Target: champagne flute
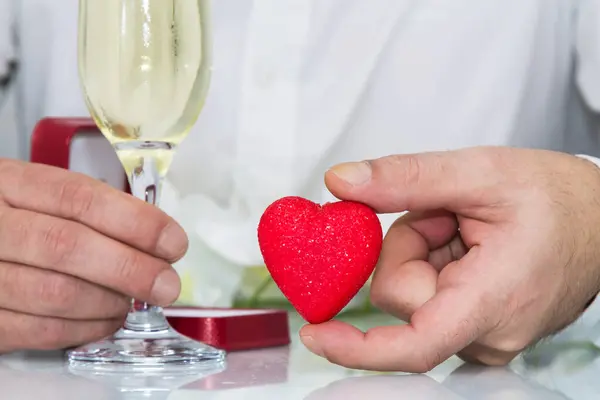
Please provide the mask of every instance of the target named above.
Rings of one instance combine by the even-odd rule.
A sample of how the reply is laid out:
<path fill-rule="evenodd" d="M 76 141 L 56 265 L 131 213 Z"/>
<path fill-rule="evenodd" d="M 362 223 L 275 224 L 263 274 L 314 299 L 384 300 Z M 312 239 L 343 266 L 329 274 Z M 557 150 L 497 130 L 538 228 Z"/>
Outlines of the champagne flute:
<path fill-rule="evenodd" d="M 128 176 L 132 195 L 158 207 L 161 185 L 177 148 L 195 123 L 203 107 L 209 86 L 211 67 L 211 43 L 209 22 L 210 0 L 79 0 L 79 74 L 89 110 L 99 128 L 113 146 Z M 71 367 L 77 369 L 110 370 L 123 367 L 134 370 L 183 368 L 213 365 L 224 361 L 224 352 L 180 335 L 170 327 L 161 308 L 133 300 L 131 308 L 123 328 L 111 337 L 70 351 L 68 356 Z"/>

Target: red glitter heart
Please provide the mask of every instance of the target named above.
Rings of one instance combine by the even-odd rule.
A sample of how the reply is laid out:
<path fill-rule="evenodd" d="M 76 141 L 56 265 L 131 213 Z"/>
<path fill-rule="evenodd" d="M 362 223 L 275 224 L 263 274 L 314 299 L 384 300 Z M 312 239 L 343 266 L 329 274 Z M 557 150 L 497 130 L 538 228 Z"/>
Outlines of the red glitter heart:
<path fill-rule="evenodd" d="M 304 319 L 310 323 L 315 324 L 330 320 L 342 310 L 352 299 L 369 278 L 378 260 L 382 244 L 382 229 L 379 219 L 373 210 L 367 206 L 359 203 L 343 201 L 321 205 L 299 197 L 287 197 L 279 200 L 268 207 L 262 217 L 258 229 L 258 240 L 265 263 L 275 282 L 283 293 Z"/>

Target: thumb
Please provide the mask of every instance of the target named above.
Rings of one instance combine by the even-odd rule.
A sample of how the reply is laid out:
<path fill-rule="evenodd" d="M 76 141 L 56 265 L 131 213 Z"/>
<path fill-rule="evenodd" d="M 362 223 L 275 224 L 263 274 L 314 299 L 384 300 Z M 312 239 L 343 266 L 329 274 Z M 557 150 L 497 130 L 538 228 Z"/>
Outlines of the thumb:
<path fill-rule="evenodd" d="M 392 213 L 404 211 L 419 211 L 435 209 L 444 209 L 456 212 L 467 207 L 486 204 L 486 200 L 499 200 L 489 198 L 497 192 L 492 189 L 498 184 L 499 176 L 491 161 L 494 156 L 493 150 L 482 148 L 471 148 L 457 151 L 436 152 L 406 155 L 395 155 L 369 161 L 346 163 L 335 166 L 326 173 L 325 182 L 332 194 L 341 199 L 360 202 L 368 205 L 382 213 Z"/>

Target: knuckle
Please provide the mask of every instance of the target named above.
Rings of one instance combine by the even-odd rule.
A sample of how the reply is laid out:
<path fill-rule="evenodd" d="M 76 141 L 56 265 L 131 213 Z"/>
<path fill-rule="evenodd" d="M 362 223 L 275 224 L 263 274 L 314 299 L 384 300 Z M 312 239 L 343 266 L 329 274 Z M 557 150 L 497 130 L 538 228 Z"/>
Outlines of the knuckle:
<path fill-rule="evenodd" d="M 378 308 L 386 304 L 386 294 L 384 281 L 382 281 L 382 277 L 380 271 L 376 269 L 371 282 L 370 286 L 369 297 L 372 304 Z"/>
<path fill-rule="evenodd" d="M 532 173 L 523 173 L 528 166 L 522 164 L 518 149 L 492 148 L 485 151 L 478 151 L 473 153 L 472 158 L 472 162 L 477 168 L 472 169 L 472 174 L 476 174 L 480 176 L 485 176 L 486 180 L 482 184 L 481 190 L 489 191 L 498 195 L 500 187 L 504 193 L 509 189 L 513 197 L 518 193 L 533 193 L 536 189 L 536 184 L 532 184 L 531 177 Z"/>
<path fill-rule="evenodd" d="M 499 367 L 508 365 L 519 353 L 507 353 L 501 352 L 494 350 L 482 350 L 474 353 L 468 354 L 459 353 L 459 357 L 466 362 L 471 364 L 487 366 L 492 367 Z"/>
<path fill-rule="evenodd" d="M 95 188 L 90 184 L 78 179 L 71 179 L 64 182 L 60 188 L 59 195 L 59 202 L 62 213 L 72 219 L 79 219 L 88 214 L 94 203 L 95 197 Z"/>
<path fill-rule="evenodd" d="M 513 356 L 503 355 L 502 356 L 498 356 L 482 357 L 478 360 L 480 364 L 491 367 L 501 367 L 506 366 L 517 356 L 515 355 Z"/>
<path fill-rule="evenodd" d="M 383 283 L 376 283 L 376 285 L 374 280 L 369 295 L 371 304 L 378 309 L 384 312 L 395 315 L 395 316 L 404 318 L 407 313 L 408 308 L 405 304 L 396 301 L 391 293 L 394 293 L 386 290 L 386 285 Z"/>
<path fill-rule="evenodd" d="M 419 300 L 407 292 L 411 289 L 402 283 L 398 283 L 398 280 L 384 275 L 377 275 L 377 272 L 372 281 L 369 295 L 371 304 L 379 310 L 394 316 L 404 321 L 409 321 L 411 317 L 422 304 Z"/>
<path fill-rule="evenodd" d="M 434 351 L 430 353 L 426 353 L 424 357 L 422 362 L 417 364 L 417 370 L 419 370 L 414 372 L 425 373 L 429 372 L 432 370 L 443 362 L 443 358 L 440 352 Z"/>
<path fill-rule="evenodd" d="M 496 351 L 507 354 L 521 353 L 524 350 L 530 345 L 531 341 L 525 337 L 513 336 L 515 337 L 510 337 L 499 340 L 492 344 L 492 346 Z"/>
<path fill-rule="evenodd" d="M 495 174 L 499 172 L 505 173 L 505 172 L 513 169 L 514 167 L 515 156 L 512 149 L 503 147 L 472 147 L 461 150 L 463 157 L 469 159 L 471 164 L 477 167 L 475 172 L 487 174 Z"/>
<path fill-rule="evenodd" d="M 402 167 L 404 171 L 404 182 L 405 187 L 418 187 L 422 181 L 423 166 L 418 156 L 414 155 L 407 155 L 402 158 Z"/>
<path fill-rule="evenodd" d="M 387 306 L 386 295 L 382 291 L 379 284 L 374 280 L 371 285 L 370 294 L 369 292 L 370 301 L 372 305 L 379 309 L 383 309 Z"/>
<path fill-rule="evenodd" d="M 116 276 L 120 279 L 130 279 L 135 277 L 137 270 L 140 264 L 140 254 L 135 251 L 125 251 L 118 259 L 116 266 Z"/>
<path fill-rule="evenodd" d="M 480 149 L 471 149 L 471 153 L 469 155 L 475 162 L 478 168 L 482 168 L 486 171 L 501 171 L 505 170 L 509 166 L 507 163 L 507 158 L 505 152 L 499 149 L 491 148 L 482 150 Z"/>
<path fill-rule="evenodd" d="M 418 155 L 408 155 L 393 155 L 381 158 L 372 162 L 373 167 L 378 174 L 392 178 L 396 178 L 396 174 L 404 182 L 398 182 L 409 187 L 421 181 L 422 175 L 422 163 Z"/>
<path fill-rule="evenodd" d="M 44 280 L 40 288 L 39 299 L 40 301 L 47 310 L 55 316 L 63 316 L 69 313 L 76 304 L 80 293 L 79 286 L 76 279 L 72 279 L 66 276 L 54 274 L 52 276 Z"/>
<path fill-rule="evenodd" d="M 66 223 L 55 223 L 46 228 L 45 232 L 43 232 L 42 242 L 45 249 L 47 249 L 49 259 L 48 261 L 54 266 L 58 266 L 62 264 L 73 255 L 77 247 L 78 235 L 70 224 Z"/>
<path fill-rule="evenodd" d="M 151 292 L 154 279 L 156 272 L 155 264 L 152 259 L 137 251 L 131 250 L 123 253 L 116 262 L 115 271 L 113 279 L 115 279 L 127 294 L 136 297 L 140 297 L 148 298 Z M 143 268 L 144 273 L 141 273 Z"/>

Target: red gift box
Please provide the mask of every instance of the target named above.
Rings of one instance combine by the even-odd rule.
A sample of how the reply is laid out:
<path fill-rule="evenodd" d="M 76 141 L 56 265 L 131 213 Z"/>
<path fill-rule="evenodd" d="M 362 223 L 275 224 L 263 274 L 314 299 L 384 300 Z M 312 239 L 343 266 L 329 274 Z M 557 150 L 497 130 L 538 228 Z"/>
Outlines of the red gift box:
<path fill-rule="evenodd" d="M 185 307 L 170 307 L 164 311 L 172 327 L 182 334 L 221 349 L 229 351 L 247 350 L 251 349 L 284 346 L 290 344 L 290 336 L 287 311 L 277 310 L 245 309 L 216 309 Z"/>
<path fill-rule="evenodd" d="M 122 167 L 111 145 L 103 136 L 93 121 L 88 118 L 48 118 L 40 121 L 36 126 L 32 134 L 31 141 L 30 161 L 67 169 L 85 174 L 104 181 L 121 190 L 128 191 L 127 180 Z"/>
<path fill-rule="evenodd" d="M 104 180 L 115 187 L 127 191 L 128 187 L 126 177 L 115 153 L 108 141 L 104 138 L 91 118 L 48 118 L 40 121 L 35 127 L 31 140 L 31 161 L 84 173 L 98 179 Z M 275 310 L 244 310 L 188 308 L 174 307 L 165 310 L 170 323 L 180 333 L 218 348 L 230 351 L 282 346 L 290 343 L 289 326 L 287 312 Z"/>

